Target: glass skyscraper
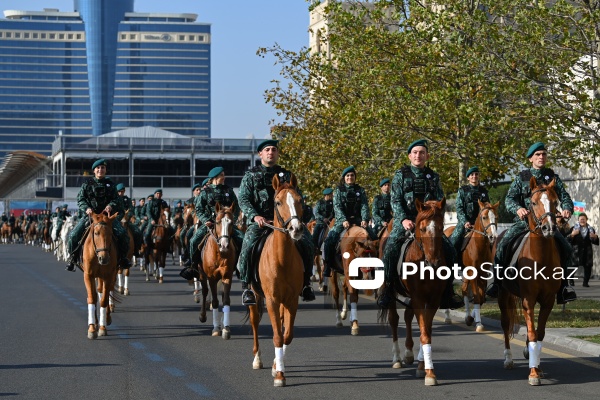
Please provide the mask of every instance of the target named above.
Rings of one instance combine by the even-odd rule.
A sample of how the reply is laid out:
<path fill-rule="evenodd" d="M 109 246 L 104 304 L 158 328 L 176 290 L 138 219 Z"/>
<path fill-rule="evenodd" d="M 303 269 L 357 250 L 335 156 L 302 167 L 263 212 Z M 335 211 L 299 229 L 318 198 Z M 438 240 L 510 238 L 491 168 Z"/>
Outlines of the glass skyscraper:
<path fill-rule="evenodd" d="M 197 14 L 133 13 L 133 0 L 74 0 L 74 12 L 62 12 L 54 8 L 41 11 L 5 11 L 0 24 L 0 158 L 10 151 L 28 150 L 50 155 L 52 142 L 58 134 L 96 136 L 113 131 L 135 127 L 150 126 L 189 136 L 210 137 L 210 24 L 196 22 Z"/>

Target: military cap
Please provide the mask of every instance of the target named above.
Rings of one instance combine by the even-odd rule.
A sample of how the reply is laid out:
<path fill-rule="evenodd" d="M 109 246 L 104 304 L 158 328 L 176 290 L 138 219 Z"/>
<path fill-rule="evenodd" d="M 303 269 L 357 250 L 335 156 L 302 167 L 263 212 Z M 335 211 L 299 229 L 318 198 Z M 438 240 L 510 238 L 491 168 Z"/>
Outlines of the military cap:
<path fill-rule="evenodd" d="M 175 204 L 183 203 L 182 202 L 182 200 L 177 200 Z"/>
<path fill-rule="evenodd" d="M 129 199 L 132 201 L 136 201 L 136 199 L 134 198 Z"/>
<path fill-rule="evenodd" d="M 469 177 L 469 175 L 475 172 L 479 172 L 479 170 L 478 166 L 471 166 L 467 171 L 465 175 L 467 177 Z"/>
<path fill-rule="evenodd" d="M 219 167 L 221 166 L 213 168 L 209 171 L 208 176 L 209 179 L 212 179 L 216 177 L 224 171 L 223 167 Z"/>
<path fill-rule="evenodd" d="M 199 183 L 197 183 L 192 187 L 192 191 L 193 191 L 197 188 L 201 188 L 203 186 Z"/>
<path fill-rule="evenodd" d="M 333 193 L 333 190 L 331 188 L 327 188 L 323 190 L 322 194 L 324 195 L 328 195 Z"/>
<path fill-rule="evenodd" d="M 102 165 L 106 166 L 107 164 L 105 160 L 106 159 L 99 159 L 95 161 L 92 166 L 92 170 L 93 170 L 97 167 L 101 165 Z"/>
<path fill-rule="evenodd" d="M 342 173 L 341 176 L 343 179 L 345 176 L 345 175 L 351 172 L 354 172 L 356 174 L 355 168 L 354 166 L 350 166 L 346 168 L 345 168 Z"/>
<path fill-rule="evenodd" d="M 390 180 L 388 178 L 384 178 L 379 182 L 379 186 L 381 187 L 386 184 L 390 183 Z"/>
<path fill-rule="evenodd" d="M 205 186 L 207 183 L 208 185 L 209 179 L 210 178 L 207 178 L 203 180 L 202 185 L 203 186 Z"/>
<path fill-rule="evenodd" d="M 545 145 L 543 142 L 537 142 L 533 144 L 529 147 L 526 157 L 529 158 L 531 158 L 534 154 L 537 151 L 542 150 L 546 150 Z"/>
<path fill-rule="evenodd" d="M 428 144 L 427 140 L 423 139 L 418 139 L 420 140 L 416 140 L 409 145 L 407 151 L 407 152 L 409 155 L 411 151 L 414 147 L 418 146 L 422 146 L 426 148 L 428 151 Z"/>
<path fill-rule="evenodd" d="M 119 191 L 124 190 L 125 188 L 124 184 L 122 183 L 118 183 L 116 186 L 116 190 Z"/>
<path fill-rule="evenodd" d="M 151 194 L 147 196 L 148 199 L 152 199 L 154 196 L 154 194 Z"/>
<path fill-rule="evenodd" d="M 65 204 L 61 207 L 65 208 L 68 208 L 68 204 Z"/>
<path fill-rule="evenodd" d="M 161 188 L 159 188 L 155 190 L 154 193 L 161 193 L 162 195 L 163 192 Z"/>
<path fill-rule="evenodd" d="M 268 139 L 261 142 L 257 147 L 257 152 L 258 152 L 262 151 L 265 147 L 272 146 L 277 147 L 278 149 L 278 145 L 279 141 L 277 140 L 272 139 Z"/>

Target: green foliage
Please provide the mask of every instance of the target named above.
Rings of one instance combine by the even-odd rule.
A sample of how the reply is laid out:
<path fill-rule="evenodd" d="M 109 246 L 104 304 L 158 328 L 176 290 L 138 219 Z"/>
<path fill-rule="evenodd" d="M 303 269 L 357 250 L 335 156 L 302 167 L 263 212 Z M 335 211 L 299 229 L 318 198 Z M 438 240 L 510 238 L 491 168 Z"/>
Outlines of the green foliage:
<path fill-rule="evenodd" d="M 505 200 L 510 184 L 501 184 L 496 186 L 488 187 L 488 193 L 492 203 L 500 202 L 498 209 L 498 223 L 512 223 L 515 216 L 509 213 L 506 209 Z"/>
<path fill-rule="evenodd" d="M 379 192 L 378 182 L 383 176 L 391 177 L 407 160 L 406 147 L 413 139 L 426 138 L 430 143 L 430 166 L 440 174 L 445 192 L 452 193 L 465 181 L 464 174 L 469 165 L 477 165 L 490 182 L 497 182 L 522 168 L 525 151 L 532 142 L 542 140 L 561 151 L 552 153 L 553 164 L 578 169 L 579 156 L 590 148 L 581 144 L 593 139 L 590 126 L 598 121 L 596 101 L 585 92 L 595 81 L 591 78 L 573 83 L 573 66 L 590 47 L 584 37 L 594 37 L 593 28 L 597 22 L 598 12 L 577 15 L 574 5 L 583 1 L 558 1 L 551 7 L 531 6 L 531 0 L 448 0 L 435 3 L 444 5 L 433 9 L 416 0 L 380 0 L 364 4 L 356 1 L 330 2 L 322 9 L 328 20 L 327 31 L 322 32 L 321 54 L 306 48 L 297 51 L 286 50 L 277 44 L 257 50 L 260 56 L 274 56 L 285 82 L 274 80 L 273 87 L 265 92 L 266 101 L 272 104 L 284 122 L 273 130 L 273 135 L 282 139 L 282 164 L 299 174 L 303 189 L 316 199 L 324 187 L 335 185 L 343 168 L 351 164 L 356 166 L 359 181 L 371 198 Z M 321 2 L 311 2 L 310 9 L 322 10 Z M 586 135 L 573 134 L 574 127 Z"/>

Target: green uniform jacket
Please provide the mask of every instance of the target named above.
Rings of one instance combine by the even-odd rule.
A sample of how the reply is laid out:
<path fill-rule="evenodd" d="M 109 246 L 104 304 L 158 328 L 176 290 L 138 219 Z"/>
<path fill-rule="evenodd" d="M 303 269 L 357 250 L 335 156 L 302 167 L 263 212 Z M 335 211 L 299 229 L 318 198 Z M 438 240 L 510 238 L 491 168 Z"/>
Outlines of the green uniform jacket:
<path fill-rule="evenodd" d="M 336 225 L 341 224 L 346 221 L 352 219 L 352 222 L 359 224 L 362 221 L 370 221 L 370 213 L 367 195 L 364 189 L 360 186 L 355 184 L 356 185 L 346 185 L 338 187 L 334 190 L 333 204 L 336 221 Z M 354 214 L 349 214 L 358 210 L 360 215 Z M 359 203 L 356 207 L 349 206 L 354 203 Z"/>
<path fill-rule="evenodd" d="M 392 218 L 391 198 L 391 194 L 382 194 L 376 195 L 373 201 L 372 208 L 372 213 L 373 221 L 376 226 L 380 225 L 384 222 L 389 222 Z"/>
<path fill-rule="evenodd" d="M 223 206 L 229 207 L 234 204 L 233 214 L 234 222 L 238 219 L 240 211 L 238 199 L 233 190 L 233 189 L 226 185 L 209 185 L 206 189 L 201 192 L 200 195 L 195 198 L 195 211 L 196 215 L 203 224 L 209 221 L 214 221 L 215 215 L 214 211 L 217 202 Z"/>
<path fill-rule="evenodd" d="M 434 200 L 439 201 L 445 196 L 440 182 L 439 175 L 427 167 L 422 169 L 412 166 L 406 166 L 396 172 L 392 181 L 391 196 L 392 210 L 395 220 L 401 222 L 406 219 L 415 221 L 417 212 L 414 199 L 418 198 L 422 201 Z M 425 191 L 424 195 L 406 189 L 412 186 L 410 180 L 411 179 L 425 185 Z M 403 170 L 409 168 L 414 177 L 405 177 Z"/>
<path fill-rule="evenodd" d="M 486 188 L 482 185 L 472 186 L 474 185 L 466 185 L 459 188 L 455 205 L 457 214 L 457 226 L 463 226 L 467 221 L 474 225 L 477 216 L 479 215 L 480 209 L 478 202 L 479 199 L 483 202 L 490 202 L 489 196 Z"/>
<path fill-rule="evenodd" d="M 118 210 L 118 196 L 115 185 L 110 178 L 97 179 L 95 178 L 91 178 L 84 182 L 77 196 L 77 203 L 80 211 L 84 213 L 90 207 L 95 214 L 100 214 L 108 204 L 114 212 Z"/>
<path fill-rule="evenodd" d="M 323 219 L 330 221 L 335 217 L 333 206 L 333 200 L 326 201 L 325 199 L 320 199 L 316 205 L 315 214 L 315 218 L 318 223 L 325 223 Z"/>

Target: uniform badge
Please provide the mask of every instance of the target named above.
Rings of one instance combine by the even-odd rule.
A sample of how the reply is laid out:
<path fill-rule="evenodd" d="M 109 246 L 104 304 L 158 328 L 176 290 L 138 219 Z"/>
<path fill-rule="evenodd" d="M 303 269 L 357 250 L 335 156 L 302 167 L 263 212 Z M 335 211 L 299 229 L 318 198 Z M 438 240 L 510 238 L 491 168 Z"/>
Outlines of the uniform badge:
<path fill-rule="evenodd" d="M 224 195 L 228 197 L 229 195 L 229 193 L 227 193 Z"/>
<path fill-rule="evenodd" d="M 356 192 L 356 196 L 359 197 L 360 197 L 360 192 Z"/>
<path fill-rule="evenodd" d="M 279 174 L 280 177 L 283 177 L 284 175 L 283 171 L 282 173 L 281 171 Z"/>
<path fill-rule="evenodd" d="M 427 179 L 431 179 L 431 175 L 429 174 L 427 174 L 426 177 Z"/>
<path fill-rule="evenodd" d="M 545 176 L 544 178 L 547 182 L 549 180 L 549 176 Z"/>

